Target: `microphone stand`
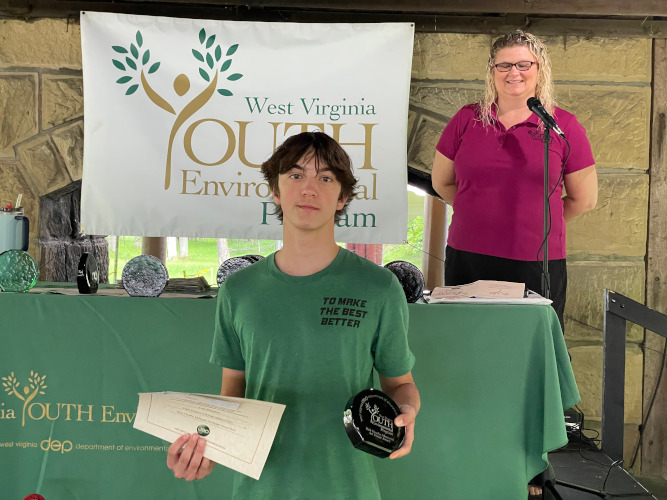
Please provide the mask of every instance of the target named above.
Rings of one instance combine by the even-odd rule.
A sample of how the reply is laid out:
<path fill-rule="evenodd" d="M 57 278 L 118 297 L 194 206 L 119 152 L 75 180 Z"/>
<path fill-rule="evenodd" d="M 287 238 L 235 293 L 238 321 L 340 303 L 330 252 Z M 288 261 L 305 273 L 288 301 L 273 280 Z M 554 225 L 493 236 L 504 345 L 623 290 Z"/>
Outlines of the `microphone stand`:
<path fill-rule="evenodd" d="M 548 255 L 549 213 L 549 145 L 551 140 L 550 133 L 550 129 L 545 122 L 544 127 L 543 141 L 544 145 L 544 187 L 543 210 L 543 246 L 542 275 L 541 288 L 542 296 L 548 299 L 550 298 L 550 278 L 548 264 Z"/>

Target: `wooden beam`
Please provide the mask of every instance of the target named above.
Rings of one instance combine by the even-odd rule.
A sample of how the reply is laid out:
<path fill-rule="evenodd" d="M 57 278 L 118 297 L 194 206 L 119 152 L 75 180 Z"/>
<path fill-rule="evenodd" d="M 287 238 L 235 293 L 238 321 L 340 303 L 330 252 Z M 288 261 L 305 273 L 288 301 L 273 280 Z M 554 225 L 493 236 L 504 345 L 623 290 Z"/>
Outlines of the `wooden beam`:
<path fill-rule="evenodd" d="M 166 250 L 167 246 L 166 237 L 142 237 L 142 254 L 147 255 L 151 255 L 159 259 L 163 264 L 166 263 Z"/>
<path fill-rule="evenodd" d="M 488 11 L 476 16 L 459 14 L 454 10 L 435 10 L 433 14 L 424 12 L 434 9 L 412 5 L 413 9 L 402 10 L 396 7 L 410 2 L 394 2 L 384 10 L 378 10 L 375 2 L 365 4 L 340 1 L 328 4 L 329 10 L 313 8 L 310 2 L 270 2 L 252 1 L 243 5 L 217 0 L 201 0 L 196 3 L 176 0 L 131 0 L 123 2 L 103 0 L 0 0 L 0 17 L 8 17 L 32 19 L 42 17 L 79 18 L 80 12 L 85 10 L 145 15 L 245 21 L 303 22 L 356 23 L 369 22 L 413 22 L 417 32 L 440 32 L 470 34 L 500 34 L 519 28 L 541 35 L 667 38 L 667 20 L 645 17 L 611 17 L 597 18 L 584 16 L 579 12 L 579 17 L 530 12 L 513 13 Z M 497 2 L 503 9 L 505 4 Z M 315 6 L 321 2 L 311 2 Z"/>
<path fill-rule="evenodd" d="M 651 15 L 636 15 L 648 8 L 653 2 L 646 1 L 624 2 L 603 2 L 607 10 L 598 8 L 596 15 L 589 12 L 590 1 L 570 0 L 569 5 L 583 5 L 571 10 L 553 8 L 554 2 L 547 2 L 552 8 L 533 8 L 545 3 L 526 0 L 520 2 L 528 7 L 515 12 L 511 7 L 515 2 L 470 2 L 470 9 L 462 10 L 457 2 L 410 2 L 406 1 L 382 2 L 319 1 L 305 2 L 249 1 L 243 4 L 219 0 L 200 0 L 195 3 L 179 0 L 133 0 L 123 1 L 101 0 L 0 0 L 0 17 L 36 18 L 43 17 L 65 17 L 78 18 L 81 11 L 115 12 L 129 14 L 243 21 L 338 22 L 413 22 L 417 32 L 479 33 L 490 34 L 504 33 L 520 27 L 540 35 L 607 36 L 667 38 L 667 20 L 653 18 L 652 16 L 667 15 L 667 2 L 660 1 L 661 9 L 654 9 Z M 617 8 L 626 3 L 637 10 Z"/>
<path fill-rule="evenodd" d="M 557 1 L 551 0 L 377 0 L 362 3 L 357 0 L 250 0 L 240 3 L 236 0 L 198 0 L 194 2 L 185 2 L 181 0 L 161 0 L 121 1 L 107 0 L 87 3 L 112 3 L 116 6 L 133 3 L 153 5 L 178 4 L 202 5 L 220 7 L 236 7 L 263 9 L 282 9 L 335 10 L 361 12 L 383 12 L 429 14 L 443 14 L 447 13 L 474 14 L 511 13 L 571 16 L 667 16 L 667 3 L 663 0 L 561 0 Z M 47 3 L 68 3 L 61 0 L 2 0 L 3 4 L 18 6 L 37 5 Z"/>
<path fill-rule="evenodd" d="M 603 19 L 542 18 L 525 17 L 526 24 L 520 28 L 535 34 L 543 35 L 591 36 L 614 37 L 635 37 L 658 38 L 667 38 L 667 21 L 646 19 L 638 20 Z"/>
<path fill-rule="evenodd" d="M 539 36 L 562 36 L 667 38 L 667 20 L 635 19 L 609 19 L 540 17 L 511 14 L 496 16 L 424 15 L 409 14 L 334 12 L 282 10 L 254 10 L 227 8 L 215 8 L 170 4 L 157 8 L 155 4 L 119 4 L 103 2 L 76 2 L 78 8 L 64 8 L 75 3 L 60 1 L 58 3 L 40 8 L 33 6 L 32 10 L 9 10 L 0 8 L 0 16 L 30 19 L 49 17 L 78 19 L 80 11 L 88 10 L 117 13 L 241 21 L 357 23 L 390 22 L 414 22 L 416 32 L 430 32 L 497 35 L 521 28 Z"/>
<path fill-rule="evenodd" d="M 665 241 L 667 241 L 667 40 L 654 40 L 653 68 L 652 129 L 650 171 L 649 216 L 647 259 L 647 287 L 646 292 L 647 306 L 667 315 L 667 262 L 665 258 Z M 652 402 L 651 412 L 643 431 L 641 472 L 643 476 L 658 476 L 667 479 L 667 387 L 667 373 L 662 373 L 662 384 L 659 378 L 661 367 L 666 362 L 661 355 L 665 347 L 665 339 L 647 330 L 645 336 L 646 348 L 644 352 L 644 420 Z M 652 395 L 657 391 L 654 401 Z"/>
<path fill-rule="evenodd" d="M 423 246 L 424 252 L 422 256 L 422 268 L 425 281 L 425 289 L 432 290 L 436 287 L 444 285 L 444 269 L 447 211 L 446 203 L 442 200 L 429 195 L 425 196 L 424 215 L 424 225 Z"/>

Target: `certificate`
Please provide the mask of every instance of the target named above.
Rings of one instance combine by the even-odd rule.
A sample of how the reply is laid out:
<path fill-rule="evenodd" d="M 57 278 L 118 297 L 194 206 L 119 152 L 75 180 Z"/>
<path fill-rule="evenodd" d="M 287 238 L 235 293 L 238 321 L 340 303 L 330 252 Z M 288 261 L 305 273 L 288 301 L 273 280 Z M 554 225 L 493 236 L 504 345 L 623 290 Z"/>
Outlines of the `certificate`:
<path fill-rule="evenodd" d="M 186 433 L 197 433 L 207 440 L 204 456 L 215 462 L 245 474 L 255 479 L 259 479 L 279 425 L 285 406 L 280 404 L 248 399 L 201 394 L 170 392 L 158 392 L 156 393 L 140 393 L 138 407 L 134 425 L 137 429 L 173 443 L 177 438 Z"/>
<path fill-rule="evenodd" d="M 473 303 L 496 304 L 528 304 L 548 305 L 553 302 L 530 290 L 525 294 L 525 284 L 513 282 L 483 280 L 479 280 L 472 283 L 462 285 L 438 287 L 434 288 L 428 301 L 430 303 Z"/>

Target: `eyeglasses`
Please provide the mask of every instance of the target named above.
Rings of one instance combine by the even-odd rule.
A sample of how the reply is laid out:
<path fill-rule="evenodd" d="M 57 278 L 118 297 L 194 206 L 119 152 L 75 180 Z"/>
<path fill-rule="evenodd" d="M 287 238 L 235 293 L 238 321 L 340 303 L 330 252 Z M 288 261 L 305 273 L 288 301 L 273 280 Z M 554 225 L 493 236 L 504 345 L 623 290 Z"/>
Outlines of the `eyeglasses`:
<path fill-rule="evenodd" d="M 539 65 L 539 63 L 535 61 L 520 61 L 516 63 L 504 62 L 493 65 L 494 68 L 500 72 L 507 72 L 511 71 L 512 67 L 515 66 L 520 71 L 527 71 L 531 69 L 532 65 Z"/>

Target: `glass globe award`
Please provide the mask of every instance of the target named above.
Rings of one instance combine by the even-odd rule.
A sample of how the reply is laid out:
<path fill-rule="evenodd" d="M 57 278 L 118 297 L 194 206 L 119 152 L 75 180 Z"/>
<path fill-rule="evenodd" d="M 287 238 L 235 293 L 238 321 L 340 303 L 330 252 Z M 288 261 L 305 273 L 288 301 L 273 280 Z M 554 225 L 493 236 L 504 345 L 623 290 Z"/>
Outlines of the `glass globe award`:
<path fill-rule="evenodd" d="M 39 274 L 38 266 L 34 259 L 25 251 L 15 249 L 11 249 L 0 253 L 0 289 L 4 292 L 26 292 L 32 288 L 37 281 Z"/>
<path fill-rule="evenodd" d="M 151 255 L 140 255 L 129 260 L 124 267 L 122 273 L 122 285 L 130 296 L 137 297 L 158 297 L 164 290 L 169 280 L 167 269 L 159 259 Z"/>

